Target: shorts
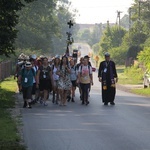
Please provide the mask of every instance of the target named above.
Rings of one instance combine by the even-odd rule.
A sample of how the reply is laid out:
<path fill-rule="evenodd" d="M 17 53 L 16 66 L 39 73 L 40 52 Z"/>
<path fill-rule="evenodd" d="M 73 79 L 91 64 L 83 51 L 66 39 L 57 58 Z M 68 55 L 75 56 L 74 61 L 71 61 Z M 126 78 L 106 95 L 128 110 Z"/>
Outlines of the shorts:
<path fill-rule="evenodd" d="M 50 79 L 46 80 L 40 80 L 40 82 L 39 87 L 40 91 L 49 90 L 51 91 L 52 90 L 51 81 Z"/>
<path fill-rule="evenodd" d="M 30 87 L 22 87 L 23 97 L 23 99 L 31 99 L 32 97 L 32 86 L 28 86 Z"/>
<path fill-rule="evenodd" d="M 77 86 L 76 81 L 77 80 L 72 80 L 71 83 L 72 81 L 72 86 L 75 87 Z"/>
<path fill-rule="evenodd" d="M 36 83 L 33 83 L 32 91 L 32 95 L 35 95 L 36 91 Z"/>
<path fill-rule="evenodd" d="M 57 87 L 58 87 L 58 80 L 54 80 L 54 85 L 52 86 Z"/>

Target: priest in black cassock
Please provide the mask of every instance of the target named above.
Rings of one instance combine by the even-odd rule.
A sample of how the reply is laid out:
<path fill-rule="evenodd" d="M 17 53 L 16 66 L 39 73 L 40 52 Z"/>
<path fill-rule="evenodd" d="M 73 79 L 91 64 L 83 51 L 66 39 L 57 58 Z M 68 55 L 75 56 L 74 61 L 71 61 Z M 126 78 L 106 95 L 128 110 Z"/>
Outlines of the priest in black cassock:
<path fill-rule="evenodd" d="M 102 103 L 103 101 L 104 105 L 108 105 L 109 102 L 111 105 L 115 105 L 114 101 L 116 92 L 116 83 L 118 80 L 117 72 L 116 69 L 115 64 L 114 62 L 110 60 L 110 55 L 107 51 L 107 53 L 105 53 L 105 60 L 100 63 L 98 72 L 98 76 L 100 83 L 101 81 L 102 87 Z"/>

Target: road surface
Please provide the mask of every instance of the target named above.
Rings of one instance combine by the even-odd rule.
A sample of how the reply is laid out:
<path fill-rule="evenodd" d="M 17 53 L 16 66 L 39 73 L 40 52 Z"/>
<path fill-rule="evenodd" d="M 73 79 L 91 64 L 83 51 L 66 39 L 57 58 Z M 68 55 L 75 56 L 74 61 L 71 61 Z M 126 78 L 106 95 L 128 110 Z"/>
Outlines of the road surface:
<path fill-rule="evenodd" d="M 81 105 L 79 98 L 78 88 L 76 92 L 75 103 L 68 103 L 67 107 L 62 107 L 57 105 L 53 105 L 51 101 L 51 96 L 48 104 L 50 104 L 46 107 L 37 104 L 31 109 L 22 109 L 23 129 L 25 143 L 29 150 L 150 150 L 150 99 L 145 97 L 139 96 L 129 93 L 118 90 L 117 91 L 115 102 L 117 104 L 114 106 L 104 106 L 101 101 L 101 95 L 100 84 L 97 77 L 97 71 L 94 75 L 94 85 L 91 91 L 89 100 L 91 100 L 89 106 Z M 81 55 L 83 56 L 88 54 L 92 50 L 86 45 L 81 45 L 82 49 Z"/>
<path fill-rule="evenodd" d="M 92 88 L 90 95 L 90 103 L 88 106 L 84 105 L 81 105 L 78 92 L 76 92 L 75 103 L 70 103 L 66 106 L 61 106 L 55 105 L 49 100 L 47 107 L 41 106 L 40 104 L 36 104 L 32 109 L 22 109 L 23 130 L 25 143 L 29 150 L 150 150 L 150 99 L 148 98 L 117 90 L 116 101 L 115 99 L 116 105 L 114 106 L 104 106 L 101 102 L 101 98 L 100 85 L 97 78 L 97 73 L 94 73 L 94 85 Z M 21 95 L 18 96 L 21 98 Z"/>

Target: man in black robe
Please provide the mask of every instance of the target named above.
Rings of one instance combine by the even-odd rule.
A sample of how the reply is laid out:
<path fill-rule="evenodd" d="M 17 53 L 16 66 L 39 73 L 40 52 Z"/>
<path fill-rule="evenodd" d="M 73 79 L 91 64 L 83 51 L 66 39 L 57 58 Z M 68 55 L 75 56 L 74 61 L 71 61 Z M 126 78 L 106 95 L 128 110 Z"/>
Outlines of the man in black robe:
<path fill-rule="evenodd" d="M 105 61 L 102 61 L 99 66 L 98 75 L 99 80 L 102 84 L 102 103 L 103 101 L 104 105 L 108 105 L 109 101 L 111 105 L 115 105 L 114 101 L 116 92 L 116 86 L 115 84 L 118 80 L 117 72 L 116 69 L 115 64 L 114 62 L 110 60 L 110 55 L 107 51 L 107 53 L 105 53 Z"/>

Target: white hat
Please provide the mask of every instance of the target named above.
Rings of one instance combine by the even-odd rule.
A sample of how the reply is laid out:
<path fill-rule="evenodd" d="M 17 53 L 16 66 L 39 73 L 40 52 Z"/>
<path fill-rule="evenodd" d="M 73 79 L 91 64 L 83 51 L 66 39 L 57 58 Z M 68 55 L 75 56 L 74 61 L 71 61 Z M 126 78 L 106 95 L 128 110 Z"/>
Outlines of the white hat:
<path fill-rule="evenodd" d="M 60 56 L 58 55 L 56 55 L 55 58 L 60 58 Z"/>
<path fill-rule="evenodd" d="M 38 57 L 34 54 L 30 56 L 32 57 L 30 58 L 36 59 Z"/>
<path fill-rule="evenodd" d="M 26 62 L 25 67 L 28 67 L 26 68 L 31 67 L 32 67 L 32 66 L 31 62 Z"/>
<path fill-rule="evenodd" d="M 109 57 L 111 55 L 107 52 L 103 55 L 105 55 L 105 57 Z"/>

